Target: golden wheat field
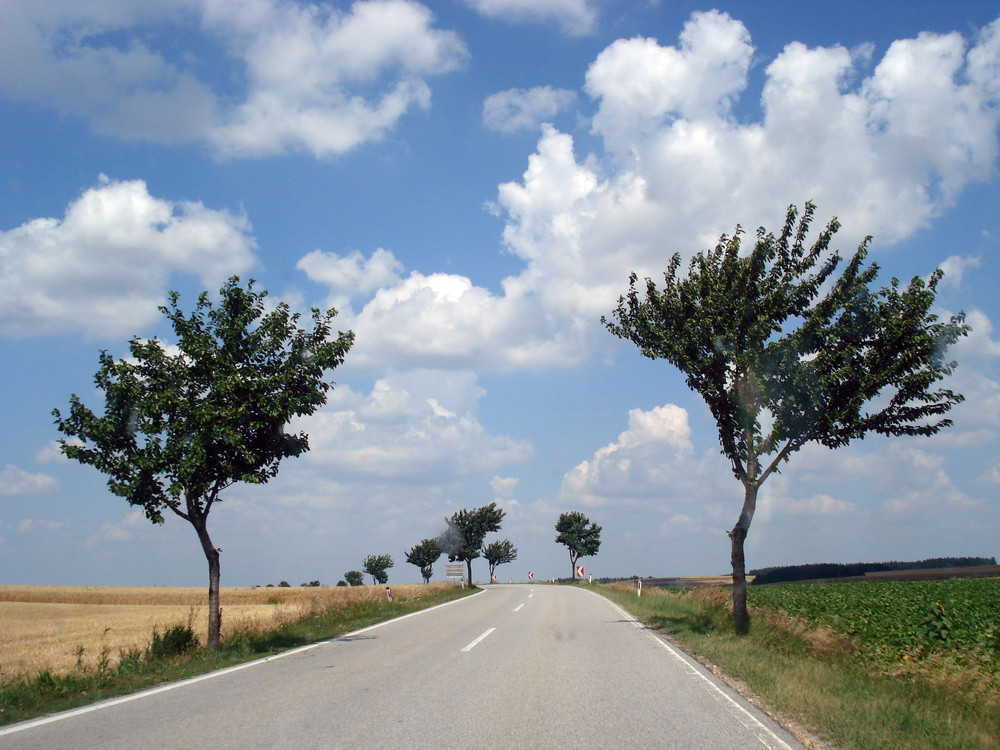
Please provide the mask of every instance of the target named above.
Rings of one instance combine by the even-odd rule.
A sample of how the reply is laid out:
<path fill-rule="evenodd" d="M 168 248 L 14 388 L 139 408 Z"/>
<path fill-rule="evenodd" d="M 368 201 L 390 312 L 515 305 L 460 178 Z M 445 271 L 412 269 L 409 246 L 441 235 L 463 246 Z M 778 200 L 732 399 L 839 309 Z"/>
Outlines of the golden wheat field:
<path fill-rule="evenodd" d="M 47 670 L 57 674 L 67 673 L 79 665 L 94 669 L 102 656 L 114 667 L 121 649 L 147 647 L 154 627 L 162 631 L 171 626 L 189 623 L 201 642 L 205 641 L 207 625 L 207 588 L 131 587 L 76 587 L 0 585 L 0 680 Z M 234 632 L 268 630 L 314 612 L 362 601 L 385 599 L 384 587 L 224 588 L 220 592 L 223 637 Z M 436 583 L 426 585 L 392 586 L 393 596 L 409 598 L 454 584 Z"/>

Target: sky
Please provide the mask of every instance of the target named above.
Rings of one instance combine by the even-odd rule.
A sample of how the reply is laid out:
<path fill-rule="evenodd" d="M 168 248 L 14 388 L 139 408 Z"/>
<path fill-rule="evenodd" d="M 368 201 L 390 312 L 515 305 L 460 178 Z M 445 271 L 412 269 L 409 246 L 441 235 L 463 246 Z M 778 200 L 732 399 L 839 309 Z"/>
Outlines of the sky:
<path fill-rule="evenodd" d="M 0 19 L 0 583 L 77 585 L 205 585 L 206 563 L 192 527 L 174 516 L 158 527 L 109 491 L 101 473 L 61 457 L 51 410 L 67 410 L 71 393 L 98 411 L 104 405 L 93 381 L 101 350 L 124 357 L 131 336 L 173 339 L 158 307 L 176 290 L 184 307 L 236 274 L 298 310 L 336 307 L 335 326 L 357 336 L 324 407 L 297 425 L 310 435 L 311 452 L 285 462 L 270 484 L 228 488 L 209 519 L 226 587 L 313 581 L 334 584 L 370 554 L 392 554 L 391 584 L 420 581 L 404 552 L 442 532 L 451 513 L 495 502 L 507 512 L 500 533 L 518 548 L 517 560 L 498 569 L 501 581 L 570 575 L 568 551 L 554 541 L 559 513 L 578 510 L 603 527 L 600 552 L 580 561 L 593 576 L 715 575 L 730 572 L 728 536 L 743 502 L 708 410 L 669 363 L 646 359 L 599 323 L 627 289 L 629 273 L 659 278 L 676 251 L 687 260 L 739 226 L 779 231 L 788 205 L 817 204 L 814 230 L 839 217 L 835 248 L 849 255 L 868 234 L 881 285 L 945 270 L 934 310 L 941 317 L 964 311 L 973 331 L 950 351 L 959 366 L 945 384 L 967 398 L 951 414 L 955 426 L 930 438 L 868 438 L 836 451 L 808 445 L 764 485 L 746 545 L 747 567 L 1000 555 L 1000 348 L 997 280 L 1000 276 L 1000 15 L 994 2 L 694 2 L 603 0 L 361 0 L 353 3 L 278 0 L 7 0 Z"/>

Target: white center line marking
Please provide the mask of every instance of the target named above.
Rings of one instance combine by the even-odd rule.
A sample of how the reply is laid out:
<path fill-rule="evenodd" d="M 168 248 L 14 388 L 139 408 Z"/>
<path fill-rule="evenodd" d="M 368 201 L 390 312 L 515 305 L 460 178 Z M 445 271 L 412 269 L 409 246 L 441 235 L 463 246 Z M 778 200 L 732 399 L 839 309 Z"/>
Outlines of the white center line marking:
<path fill-rule="evenodd" d="M 521 604 L 512 611 L 517 612 L 524 606 L 524 603 Z"/>
<path fill-rule="evenodd" d="M 460 651 L 464 652 L 468 652 L 476 646 L 493 632 L 494 632 L 495 628 L 490 628 L 466 646 Z"/>

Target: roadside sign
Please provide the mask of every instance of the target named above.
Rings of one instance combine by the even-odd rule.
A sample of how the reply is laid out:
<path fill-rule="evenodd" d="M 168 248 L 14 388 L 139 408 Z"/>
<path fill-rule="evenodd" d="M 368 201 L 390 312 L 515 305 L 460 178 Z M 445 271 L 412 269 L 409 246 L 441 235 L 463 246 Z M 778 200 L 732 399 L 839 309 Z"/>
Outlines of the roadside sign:
<path fill-rule="evenodd" d="M 576 567 L 576 573 L 577 577 L 582 578 L 584 577 L 584 566 L 580 565 Z"/>
<path fill-rule="evenodd" d="M 528 579 L 531 580 L 533 579 L 533 573 L 534 572 L 530 571 L 528 573 Z"/>
<path fill-rule="evenodd" d="M 464 579 L 465 575 L 465 566 L 461 563 L 450 564 L 446 564 L 446 578 L 453 578 Z"/>
<path fill-rule="evenodd" d="M 497 583 L 497 577 L 495 573 L 491 574 L 491 582 L 495 583 L 496 581 Z"/>

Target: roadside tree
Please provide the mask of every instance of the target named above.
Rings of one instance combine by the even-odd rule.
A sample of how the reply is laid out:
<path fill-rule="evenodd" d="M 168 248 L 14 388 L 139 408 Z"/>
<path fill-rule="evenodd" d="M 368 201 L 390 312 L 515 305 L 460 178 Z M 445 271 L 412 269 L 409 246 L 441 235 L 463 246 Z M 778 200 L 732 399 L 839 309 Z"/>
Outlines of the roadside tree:
<path fill-rule="evenodd" d="M 382 554 L 380 555 L 370 555 L 365 558 L 363 562 L 363 571 L 373 577 L 373 584 L 384 584 L 388 582 L 388 569 L 394 566 L 393 558 L 388 554 Z"/>
<path fill-rule="evenodd" d="M 575 581 L 577 563 L 580 557 L 597 555 L 600 545 L 600 535 L 602 527 L 592 523 L 588 517 L 580 512 L 574 511 L 562 513 L 555 526 L 557 533 L 556 542 L 567 546 L 571 562 L 571 576 Z"/>
<path fill-rule="evenodd" d="M 331 384 L 325 380 L 328 371 L 341 364 L 354 339 L 350 331 L 331 339 L 331 321 L 337 312 L 313 310 L 311 331 L 298 328 L 299 317 L 284 302 L 265 312 L 266 291 L 254 292 L 252 279 L 243 289 L 234 276 L 221 289 L 217 307 L 203 292 L 190 316 L 181 311 L 177 292 L 171 292 L 169 307 L 160 307 L 174 329 L 176 351 L 157 339 L 131 338 L 130 357 L 117 360 L 102 350 L 95 382 L 106 398 L 103 417 L 95 414 L 73 393 L 67 418 L 54 409 L 57 429 L 69 438 L 60 440 L 62 453 L 107 475 L 109 490 L 142 510 L 153 524 L 162 524 L 167 510 L 193 525 L 209 565 L 208 648 L 219 645 L 220 551 L 211 540 L 207 525 L 209 514 L 226 488 L 238 482 L 262 484 L 277 474 L 280 460 L 308 451 L 308 435 L 284 431 L 293 418 L 311 414 L 324 403 Z"/>
<path fill-rule="evenodd" d="M 505 513 L 493 503 L 473 510 L 464 509 L 455 513 L 447 520 L 448 530 L 437 542 L 448 555 L 450 562 L 463 561 L 467 566 L 467 581 L 471 585 L 473 581 L 471 567 L 472 560 L 480 556 L 486 534 L 499 530 Z"/>
<path fill-rule="evenodd" d="M 424 539 L 420 543 L 409 550 L 406 554 L 406 561 L 414 565 L 419 568 L 425 584 L 430 582 L 432 576 L 434 563 L 441 557 L 442 551 L 436 539 Z"/>
<path fill-rule="evenodd" d="M 507 538 L 501 541 L 495 541 L 484 547 L 482 554 L 489 564 L 490 576 L 492 582 L 496 568 L 500 565 L 512 562 L 517 558 L 517 550 Z"/>
<path fill-rule="evenodd" d="M 751 252 L 741 253 L 740 226 L 731 237 L 723 235 L 715 249 L 694 256 L 685 277 L 679 278 L 680 255 L 674 255 L 665 273 L 662 291 L 648 277 L 640 290 L 636 275 L 631 273 L 629 293 L 619 299 L 614 323 L 601 319 L 612 333 L 637 345 L 645 357 L 665 359 L 686 375 L 687 385 L 704 399 L 716 421 L 722 450 L 745 491 L 742 509 L 730 535 L 733 578 L 733 621 L 739 630 L 747 628 L 744 543 L 754 515 L 759 488 L 796 451 L 811 441 L 836 449 L 871 432 L 883 435 L 932 435 L 952 423 L 943 416 L 964 397 L 935 385 L 952 372 L 956 364 L 945 359 L 946 349 L 969 331 L 962 312 L 941 323 L 930 311 L 943 272 L 935 270 L 926 281 L 916 276 L 904 289 L 895 278 L 889 287 L 871 291 L 879 267 L 862 268 L 871 238 L 862 242 L 838 278 L 834 274 L 842 258 L 828 249 L 839 222 L 832 220 L 810 248 L 805 243 L 815 207 L 808 202 L 800 218 L 796 207 L 790 206 L 779 238 L 760 228 Z"/>
<path fill-rule="evenodd" d="M 364 574 L 360 571 L 352 570 L 344 573 L 344 580 L 351 586 L 360 586 L 364 585 Z"/>

